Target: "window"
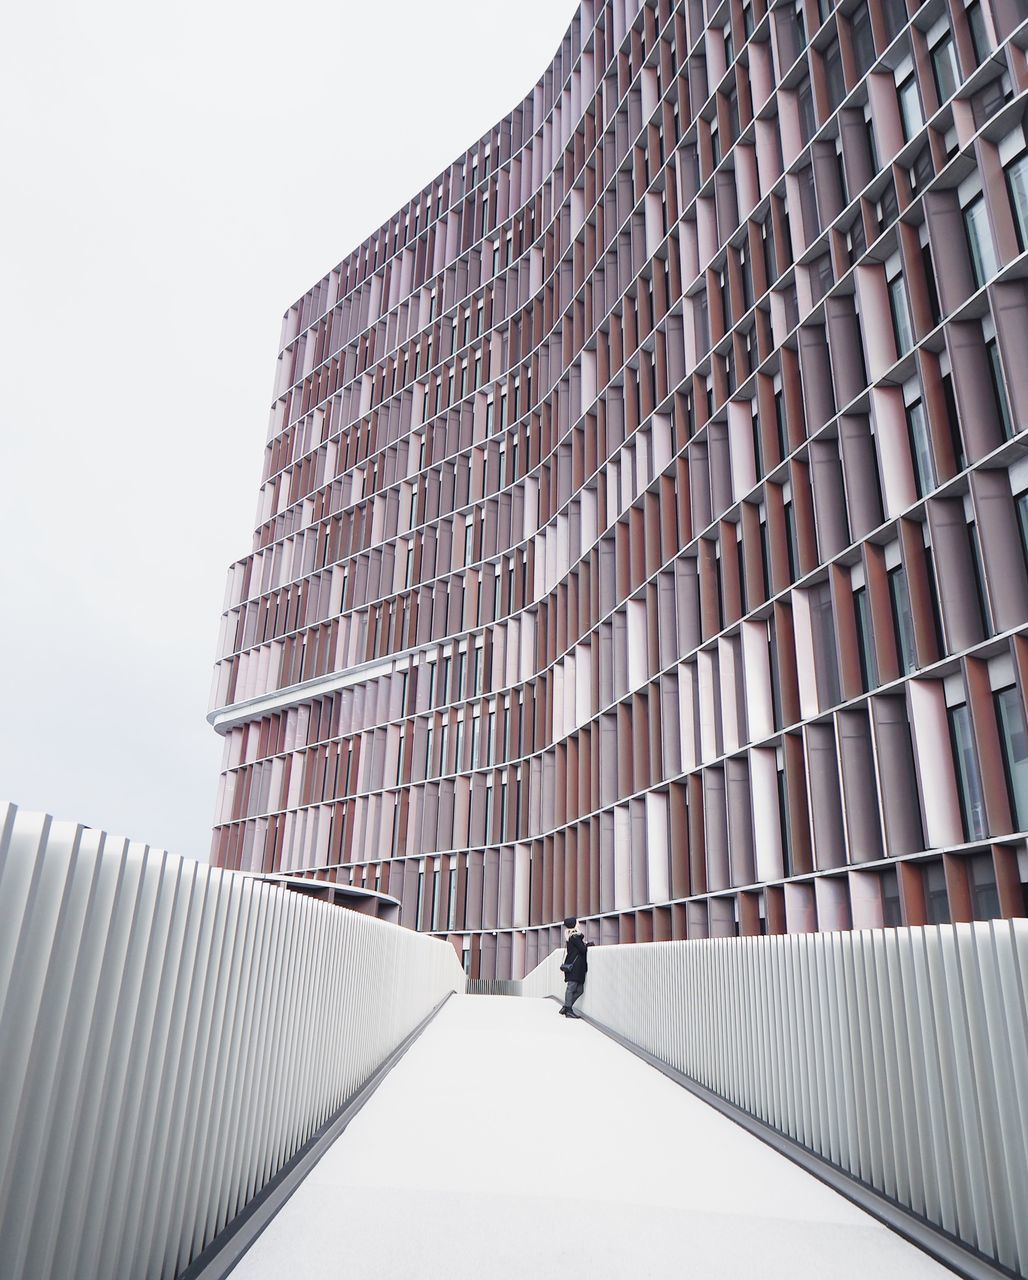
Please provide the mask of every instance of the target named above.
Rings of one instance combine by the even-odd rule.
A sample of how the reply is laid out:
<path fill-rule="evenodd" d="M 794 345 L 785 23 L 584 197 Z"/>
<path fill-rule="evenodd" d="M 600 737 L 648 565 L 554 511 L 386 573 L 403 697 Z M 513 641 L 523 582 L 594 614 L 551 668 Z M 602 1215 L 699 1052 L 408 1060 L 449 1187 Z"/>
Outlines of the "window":
<path fill-rule="evenodd" d="M 748 245 L 744 239 L 738 250 L 738 257 L 743 296 L 744 310 L 749 311 L 754 303 L 752 275 L 749 262 Z"/>
<path fill-rule="evenodd" d="M 1010 409 L 1005 388 L 1002 366 L 998 344 L 991 318 L 983 325 L 986 353 L 988 358 L 991 386 L 997 414 L 1003 430 L 1004 439 L 1011 439 L 1014 433 Z"/>
<path fill-rule="evenodd" d="M 799 89 L 798 102 L 802 135 L 804 143 L 808 143 L 816 131 L 817 125 L 815 116 L 812 92 L 809 77 L 802 82 Z"/>
<path fill-rule="evenodd" d="M 1014 218 L 1019 248 L 1023 253 L 1028 247 L 1028 151 L 1022 153 L 1007 165 L 1004 170 Z"/>
<path fill-rule="evenodd" d="M 859 258 L 863 256 L 867 247 L 862 214 L 858 211 L 846 233 L 846 244 L 851 265 L 855 264 Z"/>
<path fill-rule="evenodd" d="M 823 708 L 835 705 L 841 700 L 841 692 L 835 635 L 836 631 L 830 585 L 825 582 L 817 585 L 810 591 L 810 608 L 815 660 L 815 674 L 819 699 Z"/>
<path fill-rule="evenodd" d="M 780 460 L 784 459 L 790 451 L 788 436 L 786 415 L 784 405 L 784 393 L 782 388 L 780 375 L 776 375 L 775 382 L 774 403 L 775 407 L 776 429 L 779 448 Z"/>
<path fill-rule="evenodd" d="M 770 288 L 778 278 L 776 259 L 773 225 L 770 211 L 761 226 L 761 234 L 763 255 L 767 284 Z"/>
<path fill-rule="evenodd" d="M 929 36 L 929 50 L 934 81 L 940 105 L 945 103 L 954 95 L 961 80 L 956 54 L 951 33 L 948 26 L 948 19 L 944 19 L 937 32 Z"/>
<path fill-rule="evenodd" d="M 765 509 L 762 504 L 759 509 L 759 527 L 761 543 L 762 569 L 765 599 L 771 595 L 771 581 L 769 547 L 769 539 Z"/>
<path fill-rule="evenodd" d="M 987 825 L 981 779 L 975 747 L 969 708 L 965 702 L 947 708 L 953 756 L 956 770 L 965 840 L 977 840 L 986 837 Z"/>
<path fill-rule="evenodd" d="M 966 7 L 966 13 L 977 63 L 982 64 L 989 55 L 990 45 L 985 24 L 985 20 L 980 0 L 971 0 Z"/>
<path fill-rule="evenodd" d="M 930 147 L 924 146 L 917 154 L 909 170 L 910 181 L 912 190 L 918 192 L 928 185 L 934 176 L 934 169 L 932 161 Z"/>
<path fill-rule="evenodd" d="M 895 185 L 891 177 L 883 189 L 881 196 L 875 206 L 879 232 L 883 230 L 898 218 L 899 208 Z"/>
<path fill-rule="evenodd" d="M 753 0 L 743 0 L 742 8 L 743 20 L 743 27 L 747 39 L 753 34 L 754 26 Z"/>
<path fill-rule="evenodd" d="M 873 625 L 868 594 L 865 586 L 860 586 L 854 593 L 854 606 L 858 643 L 858 652 L 863 692 L 868 692 L 878 684 L 878 673 L 873 634 Z"/>
<path fill-rule="evenodd" d="M 789 812 L 787 783 L 784 765 L 783 751 L 779 748 L 777 774 L 779 816 L 781 835 L 783 866 L 783 873 L 787 877 L 792 876 L 791 837 L 791 826 Z"/>
<path fill-rule="evenodd" d="M 1025 830 L 1028 826 L 1028 730 L 1026 726 L 1024 704 L 1016 685 L 1010 685 L 995 692 L 993 696 L 999 730 L 1007 788 L 1015 830 Z"/>
<path fill-rule="evenodd" d="M 432 931 L 438 931 L 440 924 L 441 902 L 440 888 L 441 874 L 440 869 L 436 868 L 433 873 L 433 895 L 432 918 Z"/>
<path fill-rule="evenodd" d="M 925 865 L 923 872 L 923 887 L 926 911 L 927 923 L 931 925 L 938 924 L 946 924 L 950 922 L 950 916 L 944 869 L 942 864 L 936 861 Z"/>
<path fill-rule="evenodd" d="M 786 529 L 786 535 L 790 580 L 795 583 L 799 575 L 799 560 L 797 530 L 793 503 L 787 491 L 783 507 Z"/>
<path fill-rule="evenodd" d="M 941 311 L 936 280 L 936 275 L 928 235 L 927 224 L 920 227 L 921 259 L 931 315 L 937 325 L 941 319 Z"/>
<path fill-rule="evenodd" d="M 918 90 L 912 63 L 908 58 L 896 74 L 897 90 L 904 139 L 909 142 L 919 131 L 923 123 L 923 118 Z"/>
<path fill-rule="evenodd" d="M 897 255 L 891 270 L 887 267 L 887 283 L 891 317 L 898 356 L 902 357 L 912 349 L 914 338 L 912 324 L 904 282 Z"/>
<path fill-rule="evenodd" d="M 751 405 L 751 430 L 754 458 L 755 474 L 758 479 L 764 475 L 764 466 L 760 424 L 756 400 Z"/>
<path fill-rule="evenodd" d="M 893 621 L 896 636 L 897 652 L 901 674 L 909 674 L 917 668 L 913 620 L 905 572 L 903 565 L 895 565 L 887 574 Z"/>
<path fill-rule="evenodd" d="M 870 11 L 868 3 L 860 2 L 851 16 L 851 32 L 853 49 L 859 76 L 863 77 L 875 60 L 875 51 L 870 20 Z"/>
<path fill-rule="evenodd" d="M 882 167 L 879 163 L 871 108 L 869 102 L 864 105 L 864 135 L 868 156 L 870 171 L 875 174 L 881 172 Z"/>
<path fill-rule="evenodd" d="M 984 635 L 989 636 L 994 633 L 990 609 L 985 587 L 985 582 L 979 535 L 973 515 L 967 522 L 966 526 L 977 602 Z"/>
<path fill-rule="evenodd" d="M 1028 488 L 1015 495 L 1015 504 L 1018 515 L 1022 546 L 1026 560 L 1028 560 Z"/>
<path fill-rule="evenodd" d="M 823 64 L 831 110 L 835 110 L 846 96 L 846 90 L 839 42 L 837 38 L 832 40 L 825 50 Z"/>
<path fill-rule="evenodd" d="M 998 270 L 998 264 L 993 243 L 984 197 L 980 192 L 963 210 L 964 225 L 968 241 L 975 279 L 978 287 L 983 287 Z"/>
<path fill-rule="evenodd" d="M 1001 916 L 1001 912 L 992 856 L 988 854 L 979 854 L 966 859 L 966 866 L 973 918 L 977 920 L 989 920 Z"/>
<path fill-rule="evenodd" d="M 922 400 L 919 396 L 906 406 L 906 419 L 912 460 L 918 496 L 923 497 L 935 487 L 937 482 L 927 420 Z"/>
<path fill-rule="evenodd" d="M 902 911 L 897 873 L 893 868 L 880 874 L 881 883 L 883 928 L 902 927 Z"/>

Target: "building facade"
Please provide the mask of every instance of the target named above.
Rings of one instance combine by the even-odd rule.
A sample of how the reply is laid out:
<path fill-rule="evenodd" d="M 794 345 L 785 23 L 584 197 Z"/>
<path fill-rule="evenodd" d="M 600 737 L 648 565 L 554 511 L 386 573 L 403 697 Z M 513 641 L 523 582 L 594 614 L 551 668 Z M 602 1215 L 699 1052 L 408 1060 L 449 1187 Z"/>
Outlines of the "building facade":
<path fill-rule="evenodd" d="M 219 866 L 339 881 L 398 897 L 404 924 L 450 937 L 474 977 L 520 976 L 555 944 L 563 915 L 576 912 L 604 943 L 869 927 L 1025 914 L 1028 873 L 1028 430 L 1028 25 L 1022 0 L 787 0 L 584 0 L 553 61 L 528 98 L 287 311 L 252 551 L 231 568 L 210 719 L 226 740 L 212 857 Z"/>

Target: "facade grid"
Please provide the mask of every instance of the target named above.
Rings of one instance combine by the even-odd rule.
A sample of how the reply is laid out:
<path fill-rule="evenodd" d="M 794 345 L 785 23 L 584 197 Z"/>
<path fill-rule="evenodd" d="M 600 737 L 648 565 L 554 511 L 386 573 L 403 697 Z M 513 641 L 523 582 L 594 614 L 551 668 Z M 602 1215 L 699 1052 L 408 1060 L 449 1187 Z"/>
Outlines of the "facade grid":
<path fill-rule="evenodd" d="M 603 943 L 965 921 L 1026 914 L 1028 799 L 1028 27 L 1022 0 L 787 0 L 584 0 L 549 68 L 524 102 L 309 291 L 285 316 L 253 549 L 230 569 L 210 719 L 226 741 L 211 861 L 243 871 L 313 876 L 395 895 L 404 924 L 451 938 L 472 977 L 519 977 L 553 947 L 563 915 L 577 913 Z"/>

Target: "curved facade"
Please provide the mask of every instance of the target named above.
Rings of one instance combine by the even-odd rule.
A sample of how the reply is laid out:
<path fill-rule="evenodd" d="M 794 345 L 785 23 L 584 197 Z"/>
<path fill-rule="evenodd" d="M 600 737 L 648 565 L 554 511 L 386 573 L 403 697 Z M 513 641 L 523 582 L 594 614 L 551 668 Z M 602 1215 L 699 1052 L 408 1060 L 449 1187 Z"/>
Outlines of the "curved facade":
<path fill-rule="evenodd" d="M 210 720 L 227 739 L 212 858 L 219 866 L 333 879 L 399 897 L 402 923 L 451 937 L 473 977 L 519 976 L 553 946 L 562 916 L 577 912 L 601 942 L 740 935 L 1023 915 L 1027 873 L 1028 457 L 1028 34 L 1019 0 L 818 2 L 585 0 L 550 67 L 527 99 L 286 313 L 253 551 L 231 568 Z"/>

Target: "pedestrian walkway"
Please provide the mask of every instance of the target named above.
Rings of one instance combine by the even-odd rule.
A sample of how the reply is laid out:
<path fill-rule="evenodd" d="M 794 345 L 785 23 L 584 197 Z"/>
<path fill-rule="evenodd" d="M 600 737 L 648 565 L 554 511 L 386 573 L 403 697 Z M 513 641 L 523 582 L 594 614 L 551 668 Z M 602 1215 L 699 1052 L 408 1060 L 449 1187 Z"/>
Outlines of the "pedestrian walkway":
<path fill-rule="evenodd" d="M 590 1280 L 666 1277 L 849 1280 L 952 1277 L 951 1273 L 782 1156 L 584 1022 L 565 1021 L 551 1001 L 461 995 L 450 1000 L 233 1271 L 233 1280 L 540 1280 L 567 1276 Z"/>

